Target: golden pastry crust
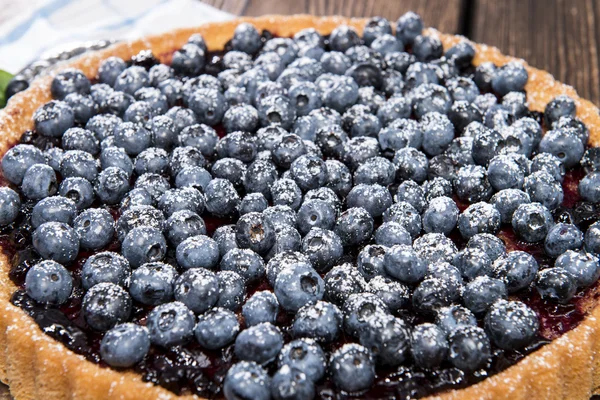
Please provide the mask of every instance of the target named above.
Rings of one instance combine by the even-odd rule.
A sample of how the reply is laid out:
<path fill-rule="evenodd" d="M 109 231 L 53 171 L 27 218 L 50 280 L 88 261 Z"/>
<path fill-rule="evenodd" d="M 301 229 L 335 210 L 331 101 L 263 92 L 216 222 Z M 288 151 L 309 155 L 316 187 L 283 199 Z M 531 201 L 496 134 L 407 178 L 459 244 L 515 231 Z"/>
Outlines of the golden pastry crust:
<path fill-rule="evenodd" d="M 43 333 L 35 322 L 20 309 L 12 305 L 9 300 L 16 287 L 8 277 L 10 262 L 4 254 L 0 255 L 0 379 L 9 385 L 15 399 L 140 399 L 198 399 L 197 396 L 178 396 L 167 390 L 149 383 L 142 382 L 140 375 L 130 372 L 120 372 L 91 363 Z M 445 392 L 429 398 L 437 399 L 588 399 L 592 393 L 600 392 L 600 358 L 600 307 L 594 306 L 579 326 L 497 375 L 464 389 Z M 196 28 L 183 29 L 126 43 L 119 43 L 104 50 L 88 54 L 58 68 L 72 67 L 79 68 L 89 77 L 94 77 L 102 60 L 110 56 L 118 56 L 126 60 L 144 49 L 149 49 L 163 61 L 168 61 L 173 51 L 182 46 L 192 33 L 202 33 L 210 50 L 221 49 L 232 36 L 236 25 L 243 21 L 252 23 L 259 29 L 266 29 L 278 36 L 288 37 L 303 29 L 311 27 L 326 35 L 341 23 L 351 25 L 361 32 L 366 20 L 337 17 L 318 17 L 306 15 L 291 16 L 266 16 L 258 18 L 242 18 L 220 23 L 207 24 Z M 35 81 L 28 90 L 14 96 L 0 113 L 0 157 L 19 139 L 24 131 L 32 128 L 32 115 L 37 108 L 51 99 L 49 87 L 52 77 L 46 76 Z M 550 100 L 560 94 L 567 94 L 577 102 L 577 114 L 590 129 L 590 145 L 600 145 L 600 118 L 598 110 L 592 103 L 579 97 L 573 88 L 557 81 L 548 73 L 529 66 L 525 62 L 529 75 L 529 80 L 526 87 L 530 109 L 541 111 Z M 475 66 L 487 61 L 500 65 L 516 59 L 504 55 L 496 48 L 475 44 L 476 51 Z M 438 36 L 446 48 L 466 39 L 459 36 L 447 35 L 430 29 L 425 33 Z"/>

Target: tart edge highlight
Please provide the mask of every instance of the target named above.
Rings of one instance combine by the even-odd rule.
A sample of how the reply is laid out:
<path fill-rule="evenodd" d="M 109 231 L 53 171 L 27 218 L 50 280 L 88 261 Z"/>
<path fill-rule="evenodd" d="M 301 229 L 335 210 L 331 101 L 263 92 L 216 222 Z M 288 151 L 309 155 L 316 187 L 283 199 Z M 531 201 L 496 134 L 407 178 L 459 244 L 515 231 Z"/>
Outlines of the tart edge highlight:
<path fill-rule="evenodd" d="M 167 390 L 151 383 L 143 382 L 140 375 L 129 371 L 121 372 L 89 362 L 42 332 L 38 325 L 22 310 L 10 303 L 10 298 L 16 288 L 8 276 L 10 261 L 4 254 L 0 254 L 0 380 L 9 385 L 11 394 L 17 399 L 132 399 L 145 398 L 170 399 L 200 399 L 196 395 L 178 396 Z M 589 313 L 579 326 L 526 357 L 522 361 L 487 379 L 463 389 L 444 392 L 426 399 L 589 399 L 591 394 L 600 393 L 600 324 L 600 309 L 593 300 L 589 307 Z M 192 33 L 203 34 L 209 50 L 222 49 L 239 23 L 250 22 L 260 30 L 266 29 L 278 36 L 288 37 L 303 29 L 311 27 L 327 35 L 338 25 L 347 24 L 362 32 L 366 19 L 350 19 L 342 17 L 318 17 L 307 15 L 290 16 L 265 16 L 257 18 L 242 18 L 173 31 L 129 42 L 118 43 L 104 50 L 86 54 L 71 62 L 61 65 L 52 72 L 69 67 L 79 68 L 89 77 L 94 77 L 101 61 L 112 55 L 127 59 L 142 50 L 150 49 L 161 62 L 169 61 L 173 51 L 185 43 Z M 521 59 L 529 74 L 526 90 L 530 110 L 543 111 L 546 104 L 557 95 L 566 94 L 576 101 L 577 115 L 590 128 L 590 146 L 600 146 L 600 116 L 598 108 L 592 103 L 579 97 L 573 88 L 557 81 L 547 72 L 531 67 Z M 32 116 L 37 108 L 51 99 L 50 90 L 51 76 L 45 76 L 34 81 L 30 88 L 12 97 L 4 110 L 0 111 L 0 156 L 17 142 L 24 131 L 33 127 Z M 486 62 L 502 65 L 517 59 L 502 54 L 497 48 L 471 42 L 476 50 L 474 66 Z M 446 49 L 467 38 L 445 34 L 429 28 L 424 34 L 438 36 Z"/>

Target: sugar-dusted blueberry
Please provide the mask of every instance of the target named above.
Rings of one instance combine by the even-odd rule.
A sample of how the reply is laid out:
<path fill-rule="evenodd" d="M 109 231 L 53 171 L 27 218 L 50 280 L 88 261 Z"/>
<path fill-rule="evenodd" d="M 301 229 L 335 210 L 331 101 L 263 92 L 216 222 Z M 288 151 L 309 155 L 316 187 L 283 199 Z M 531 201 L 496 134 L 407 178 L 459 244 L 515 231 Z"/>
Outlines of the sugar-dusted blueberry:
<path fill-rule="evenodd" d="M 260 400 L 269 400 L 271 397 L 270 387 L 271 383 L 271 379 L 266 371 L 261 366 L 254 362 L 242 361 L 231 366 L 226 375 L 223 386 L 224 395 L 226 399 L 249 398 Z"/>
<path fill-rule="evenodd" d="M 33 208 L 31 218 L 32 227 L 36 228 L 46 222 L 61 222 L 70 225 L 73 223 L 77 210 L 74 202 L 67 198 L 60 196 L 53 196 L 40 200 Z M 12 202 L 16 201 L 17 206 L 16 210 L 7 210 L 3 212 L 7 215 L 3 217 L 7 224 L 11 223 L 18 214 L 20 203 L 18 196 L 15 198 L 9 193 L 5 198 L 1 198 L 3 202 Z M 5 192 L 12 191 L 10 188 L 1 188 L 0 193 Z M 9 212 L 15 211 L 14 218 Z M 6 207 L 1 201 L 0 207 Z M 10 217 L 13 219 L 8 219 Z"/>
<path fill-rule="evenodd" d="M 374 238 L 376 244 L 387 247 L 391 247 L 395 245 L 408 245 L 412 244 L 412 238 L 408 230 L 404 228 L 402 224 L 392 221 L 388 222 L 385 222 L 379 226 L 375 232 Z"/>
<path fill-rule="evenodd" d="M 123 70 L 127 69 L 127 64 L 121 58 L 112 56 L 106 59 L 100 64 L 98 71 L 98 78 L 99 82 L 107 84 L 112 86 L 117 78 Z"/>
<path fill-rule="evenodd" d="M 35 249 L 43 258 L 53 260 L 59 263 L 70 263 L 76 259 L 79 249 L 79 238 L 74 229 L 62 222 L 45 222 L 38 227 L 34 232 L 32 238 L 32 242 Z"/>
<path fill-rule="evenodd" d="M 240 331 L 239 323 L 236 316 L 232 311 L 222 308 L 213 308 L 200 316 L 194 330 L 195 337 L 202 347 L 211 350 L 215 350 L 220 349 L 232 342 Z"/>
<path fill-rule="evenodd" d="M 106 332 L 100 344 L 100 354 L 104 362 L 113 367 L 118 367 L 125 368 L 130 367 L 141 361 L 145 357 L 149 350 L 150 346 L 150 340 L 147 328 L 133 323 L 124 323 L 118 325 Z"/>
<path fill-rule="evenodd" d="M 286 310 L 295 312 L 307 304 L 313 303 L 322 299 L 325 289 L 324 281 L 314 269 L 309 264 L 303 263 L 297 263 L 283 269 L 275 280 L 274 291 L 278 301 L 282 308 Z"/>
<path fill-rule="evenodd" d="M 85 210 L 76 217 L 74 221 L 74 228 L 80 239 L 80 246 L 85 249 L 97 250 L 107 245 L 112 241 L 115 231 L 114 224 L 114 220 L 111 214 L 107 210 L 94 208 Z"/>
<path fill-rule="evenodd" d="M 425 232 L 430 233 L 434 232 L 448 234 L 455 228 L 458 218 L 459 210 L 454 201 L 451 198 L 444 196 L 434 198 L 430 201 L 428 206 L 425 210 L 422 217 L 423 228 Z"/>
<path fill-rule="evenodd" d="M 562 223 L 558 223 L 549 230 L 544 242 L 545 253 L 551 257 L 557 257 L 568 250 L 576 250 L 582 247 L 584 236 L 577 226 L 570 224 Z"/>
<path fill-rule="evenodd" d="M 363 277 L 368 281 L 377 276 L 386 275 L 384 264 L 384 257 L 386 252 L 386 248 L 380 245 L 366 245 L 360 252 L 356 261 L 358 269 Z"/>
<path fill-rule="evenodd" d="M 452 104 L 452 99 L 447 89 L 443 86 L 432 83 L 426 83 L 414 89 L 411 95 L 413 110 L 417 118 L 422 118 L 426 113 L 435 112 L 442 114 L 447 114 L 451 108 Z"/>
<path fill-rule="evenodd" d="M 147 326 L 152 343 L 167 348 L 184 344 L 190 341 L 193 336 L 193 332 L 195 323 L 195 318 L 193 312 L 186 307 L 183 303 L 176 301 L 159 305 L 149 312 L 147 319 Z"/>
<path fill-rule="evenodd" d="M 456 254 L 453 264 L 461 271 L 461 273 L 464 277 L 472 280 L 479 276 L 492 276 L 492 261 L 486 252 L 480 248 L 476 247 L 468 247 Z"/>
<path fill-rule="evenodd" d="M 333 267 L 325 276 L 325 298 L 329 301 L 338 305 L 343 305 L 350 295 L 366 291 L 367 283 L 358 270 L 353 266 L 347 263 Z"/>
<path fill-rule="evenodd" d="M 179 171 L 175 179 L 175 186 L 179 188 L 190 187 L 198 190 L 203 194 L 212 178 L 211 174 L 207 170 L 202 167 L 196 166 L 189 166 L 191 167 L 186 167 Z"/>
<path fill-rule="evenodd" d="M 498 300 L 506 298 L 508 294 L 505 283 L 501 280 L 486 276 L 479 276 L 474 279 L 465 286 L 463 293 L 463 301 L 466 307 L 474 313 L 480 315 L 486 312 L 488 308 Z"/>
<path fill-rule="evenodd" d="M 247 327 L 257 325 L 264 322 L 275 323 L 279 310 L 279 304 L 275 295 L 269 291 L 258 291 L 248 298 L 242 308 L 242 314 Z"/>
<path fill-rule="evenodd" d="M 218 286 L 218 281 L 214 273 L 203 268 L 193 268 L 187 270 L 177 278 L 174 284 L 174 296 L 176 300 L 186 305 L 189 309 L 195 313 L 202 313 L 212 308 L 217 301 L 219 293 Z"/>
<path fill-rule="evenodd" d="M 514 211 L 512 219 L 512 226 L 514 231 L 518 237 L 527 242 L 533 243 L 543 241 L 554 223 L 553 218 L 547 207 L 539 203 L 526 203 L 518 206 L 518 208 Z"/>
<path fill-rule="evenodd" d="M 22 144 L 18 144 L 7 151 L 2 159 L 2 168 L 3 176 L 12 183 L 17 184 L 21 184 L 24 177 L 28 169 L 35 164 L 45 164 L 45 158 L 42 151 L 32 145 Z"/>
<path fill-rule="evenodd" d="M 95 197 L 92 185 L 87 179 L 80 177 L 70 177 L 63 180 L 59 186 L 59 194 L 64 197 L 73 201 L 79 211 L 85 209 L 91 205 Z"/>
<path fill-rule="evenodd" d="M 525 304 L 519 301 L 515 301 L 499 300 L 491 306 L 486 315 L 485 320 L 485 329 L 496 346 L 506 350 L 516 350 L 524 347 L 532 341 L 538 332 L 539 326 L 538 318 L 535 312 Z"/>
<path fill-rule="evenodd" d="M 13 190 L 7 187 L 2 187 L 0 190 L 0 225 L 4 226 L 14 222 L 18 215 L 20 210 L 21 202 L 18 194 Z"/>
<path fill-rule="evenodd" d="M 502 223 L 510 223 L 514 212 L 518 207 L 519 205 L 529 203 L 531 202 L 529 195 L 525 192 L 519 189 L 503 189 L 492 196 L 490 202 L 500 213 Z"/>
<path fill-rule="evenodd" d="M 446 277 L 428 277 L 415 288 L 412 297 L 412 306 L 418 312 L 424 314 L 433 314 L 442 307 L 446 307 L 457 301 L 460 296 L 460 293 L 456 286 L 454 281 L 450 280 Z"/>
<path fill-rule="evenodd" d="M 574 117 L 576 113 L 576 105 L 573 99 L 566 95 L 559 95 L 551 100 L 546 106 L 544 112 L 544 122 L 547 127 L 552 127 L 554 123 L 558 122 L 561 117 Z"/>
<path fill-rule="evenodd" d="M 68 68 L 56 74 L 56 75 L 52 81 L 50 89 L 53 97 L 56 99 L 61 100 L 71 93 L 75 93 L 86 94 L 90 92 L 91 83 L 87 77 L 80 70 L 72 68 Z"/>
<path fill-rule="evenodd" d="M 432 36 L 419 35 L 414 38 L 413 44 L 413 53 L 418 61 L 428 62 L 441 57 L 443 53 L 443 49 L 442 44 L 439 38 Z"/>
<path fill-rule="evenodd" d="M 430 323 L 426 323 L 415 326 L 411 334 L 411 353 L 415 363 L 419 366 L 425 368 L 432 368 L 436 367 L 446 359 L 448 352 L 448 343 L 446 339 L 446 335 L 437 325 Z"/>
<path fill-rule="evenodd" d="M 140 226 L 130 230 L 126 235 L 122 244 L 122 253 L 132 266 L 136 268 L 148 262 L 159 261 L 163 259 L 167 250 L 167 243 L 161 231 L 153 227 L 147 226 Z"/>
<path fill-rule="evenodd" d="M 491 82 L 491 86 L 494 92 L 499 95 L 502 96 L 512 91 L 521 91 L 523 90 L 528 79 L 528 73 L 522 63 L 514 61 L 515 62 L 510 62 L 498 68 L 492 73 Z"/>
<path fill-rule="evenodd" d="M 161 115 L 153 117 L 148 125 L 152 138 L 152 142 L 154 146 L 165 149 L 170 149 L 173 144 L 177 141 L 177 134 L 174 120 L 165 115 Z"/>
<path fill-rule="evenodd" d="M 596 255 L 582 251 L 568 250 L 557 258 L 555 262 L 555 267 L 560 267 L 573 277 L 578 287 L 584 288 L 589 286 L 595 282 L 600 275 L 600 264 Z"/>
<path fill-rule="evenodd" d="M 58 305 L 65 303 L 71 295 L 73 286 L 71 274 L 60 264 L 51 260 L 45 260 L 36 264 L 28 270 L 25 279 L 25 288 L 28 295 L 36 301 L 43 304 Z"/>
<path fill-rule="evenodd" d="M 536 276 L 539 268 L 538 263 L 531 254 L 521 251 L 513 251 L 493 262 L 492 270 L 492 276 L 498 279 L 502 279 L 506 284 L 507 289 L 509 293 L 514 293 L 529 286 Z"/>
<path fill-rule="evenodd" d="M 399 365 L 408 357 L 410 345 L 410 336 L 406 325 L 404 321 L 391 315 L 384 315 L 379 318 L 374 318 L 370 319 L 365 327 L 360 333 L 359 340 L 362 345 L 368 348 L 373 352 L 373 356 L 378 360 L 379 364 L 393 366 Z"/>
<path fill-rule="evenodd" d="M 487 173 L 488 179 L 494 189 L 498 191 L 505 189 L 521 189 L 525 178 L 523 172 L 514 159 L 506 155 L 496 155 L 490 162 L 488 166 Z"/>
<path fill-rule="evenodd" d="M 122 147 L 111 146 L 102 149 L 99 156 L 100 164 L 103 171 L 111 167 L 115 167 L 121 169 L 126 173 L 128 177 L 133 173 L 134 167 L 133 163 L 131 159 Z"/>
<path fill-rule="evenodd" d="M 539 145 L 539 151 L 555 155 L 567 168 L 571 167 L 578 163 L 582 157 L 584 152 L 584 145 L 575 133 L 573 129 L 569 128 L 559 128 L 547 132 L 543 137 Z"/>
<path fill-rule="evenodd" d="M 129 281 L 131 269 L 127 260 L 122 256 L 113 252 L 101 252 L 93 255 L 86 259 L 81 271 L 81 281 L 84 289 L 88 289 L 97 284 L 103 282 L 109 282 L 124 287 Z"/>
<path fill-rule="evenodd" d="M 232 183 L 224 179 L 214 179 L 209 182 L 205 189 L 206 203 L 206 209 L 212 214 L 216 216 L 226 216 L 234 213 L 240 201 L 239 196 Z"/>
<path fill-rule="evenodd" d="M 251 283 L 259 280 L 265 275 L 265 268 L 263 259 L 256 253 L 249 249 L 245 249 L 233 248 L 224 255 L 220 263 L 220 267 L 223 271 L 227 270 L 236 272 L 243 277 L 246 282 Z"/>
<path fill-rule="evenodd" d="M 456 194 L 461 200 L 466 201 L 470 203 L 474 203 L 488 200 L 494 192 L 488 177 L 487 171 L 484 167 L 477 165 L 466 165 L 458 170 L 456 178 L 453 183 Z"/>
<path fill-rule="evenodd" d="M 467 244 L 467 248 L 477 248 L 483 250 L 489 257 L 493 261 L 506 253 L 506 247 L 502 239 L 492 234 L 486 233 L 481 233 L 475 235 L 470 238 Z"/>
<path fill-rule="evenodd" d="M 239 359 L 247 361 L 254 361 L 261 364 L 266 364 L 275 359 L 283 346 L 283 338 L 279 328 L 267 322 L 265 322 L 245 329 L 236 337 L 234 350 L 235 354 Z"/>
<path fill-rule="evenodd" d="M 88 290 L 83 297 L 82 308 L 82 314 L 87 324 L 92 328 L 99 331 L 106 331 L 118 324 L 127 321 L 130 316 L 132 305 L 132 300 L 126 290 L 115 284 L 106 282 L 102 282 L 95 285 Z"/>
<path fill-rule="evenodd" d="M 577 284 L 574 277 L 563 268 L 559 267 L 549 268 L 539 271 L 535 284 L 535 286 L 541 298 L 547 300 L 563 303 L 567 303 L 575 296 L 577 289 Z"/>
<path fill-rule="evenodd" d="M 472 372 L 487 366 L 491 358 L 491 346 L 489 338 L 484 330 L 475 326 L 464 326 L 456 329 L 448 335 L 449 350 L 448 355 L 449 361 L 457 368 L 466 372 Z"/>
<path fill-rule="evenodd" d="M 334 384 L 339 388 L 347 392 L 353 392 L 366 389 L 370 387 L 375 379 L 375 364 L 371 352 L 365 347 L 358 344 L 348 343 L 331 354 L 329 367 Z"/>
<path fill-rule="evenodd" d="M 598 186 L 600 182 L 600 172 L 592 172 L 584 177 L 579 183 L 578 187 L 578 191 L 580 195 L 584 200 L 595 203 L 600 202 L 600 190 Z"/>
<path fill-rule="evenodd" d="M 178 276 L 177 272 L 173 266 L 160 262 L 152 262 L 145 264 L 134 270 L 131 276 L 129 284 L 129 292 L 133 299 L 142 304 L 147 305 L 159 305 L 171 301 L 173 297 L 174 287 L 175 281 Z"/>
<path fill-rule="evenodd" d="M 479 202 L 471 205 L 461 213 L 458 219 L 458 227 L 462 235 L 466 240 L 477 234 L 482 233 L 496 233 L 500 227 L 501 219 L 500 212 L 491 204 L 483 202 Z"/>
<path fill-rule="evenodd" d="M 242 304 L 246 295 L 246 289 L 244 279 L 237 273 L 233 271 L 218 271 L 216 275 L 218 282 L 219 293 L 217 301 L 215 305 L 217 307 L 222 307 L 236 312 Z"/>
<path fill-rule="evenodd" d="M 176 211 L 170 216 L 168 218 L 165 223 L 165 235 L 169 243 L 173 244 L 175 247 L 189 237 L 206 234 L 206 227 L 203 219 L 196 213 L 192 211 L 183 209 L 185 210 Z"/>
<path fill-rule="evenodd" d="M 161 211 L 150 205 L 140 205 L 129 207 L 129 209 L 123 212 L 117 221 L 116 229 L 119 240 L 123 242 L 127 234 L 133 229 L 139 227 L 146 226 L 154 228 L 161 232 L 163 231 L 165 219 Z"/>

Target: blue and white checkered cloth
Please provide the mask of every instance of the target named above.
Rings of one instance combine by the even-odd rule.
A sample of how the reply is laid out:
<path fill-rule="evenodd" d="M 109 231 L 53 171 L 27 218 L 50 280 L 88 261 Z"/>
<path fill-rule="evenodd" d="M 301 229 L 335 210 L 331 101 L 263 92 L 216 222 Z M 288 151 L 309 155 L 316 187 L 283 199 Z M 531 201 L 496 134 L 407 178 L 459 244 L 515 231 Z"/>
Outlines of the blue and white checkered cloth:
<path fill-rule="evenodd" d="M 28 9 L 25 13 L 9 20 L 0 26 L 0 68 L 16 73 L 34 60 L 42 58 L 49 52 L 54 52 L 92 41 L 108 39 L 129 39 L 162 32 L 176 28 L 194 26 L 211 21 L 220 21 L 232 18 L 232 15 L 221 11 L 195 0 L 44 0 L 37 7 Z"/>

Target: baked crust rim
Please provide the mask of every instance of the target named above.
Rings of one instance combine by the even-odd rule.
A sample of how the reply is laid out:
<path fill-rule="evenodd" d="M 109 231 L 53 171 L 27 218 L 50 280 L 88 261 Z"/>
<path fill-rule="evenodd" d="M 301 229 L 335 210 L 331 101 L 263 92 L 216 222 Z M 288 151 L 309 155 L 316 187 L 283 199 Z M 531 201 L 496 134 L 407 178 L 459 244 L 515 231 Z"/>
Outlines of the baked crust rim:
<path fill-rule="evenodd" d="M 0 380 L 8 384 L 12 395 L 17 399 L 137 399 L 141 398 L 174 399 L 200 399 L 194 395 L 179 396 L 161 387 L 142 381 L 141 375 L 128 371 L 118 371 L 95 364 L 69 350 L 65 346 L 43 333 L 39 327 L 24 311 L 10 303 L 10 297 L 16 288 L 8 276 L 10 262 L 3 252 L 0 256 Z M 428 398 L 436 399 L 588 399 L 600 387 L 600 359 L 596 356 L 600 351 L 600 307 L 593 307 L 579 326 L 526 357 L 518 363 L 487 379 L 463 389 L 447 391 Z M 118 43 L 103 50 L 83 55 L 75 60 L 57 67 L 50 75 L 39 78 L 25 91 L 14 96 L 0 113 L 0 157 L 20 138 L 24 131 L 31 128 L 33 112 L 41 105 L 51 99 L 50 90 L 51 75 L 66 67 L 80 68 L 89 78 L 95 76 L 100 62 L 111 55 L 127 59 L 144 49 L 149 49 L 163 61 L 168 60 L 175 49 L 181 47 L 192 33 L 202 33 L 210 50 L 222 49 L 239 22 L 250 22 L 260 29 L 266 29 L 279 36 L 288 37 L 305 28 L 314 28 L 325 35 L 341 24 L 351 25 L 361 32 L 366 20 L 340 17 L 319 17 L 307 15 L 282 16 L 270 15 L 257 18 L 242 18 L 173 31 L 129 42 Z M 557 81 L 547 72 L 534 68 L 524 63 L 529 73 L 529 80 L 526 87 L 530 109 L 541 111 L 550 100 L 560 94 L 567 94 L 577 102 L 577 116 L 584 121 L 590 130 L 590 145 L 600 146 L 600 114 L 595 105 L 579 97 L 573 88 Z M 476 49 L 475 66 L 487 61 L 500 65 L 518 59 L 504 55 L 496 48 L 473 43 Z M 438 36 L 446 49 L 466 38 L 459 36 L 443 34 L 429 28 L 425 34 Z"/>

